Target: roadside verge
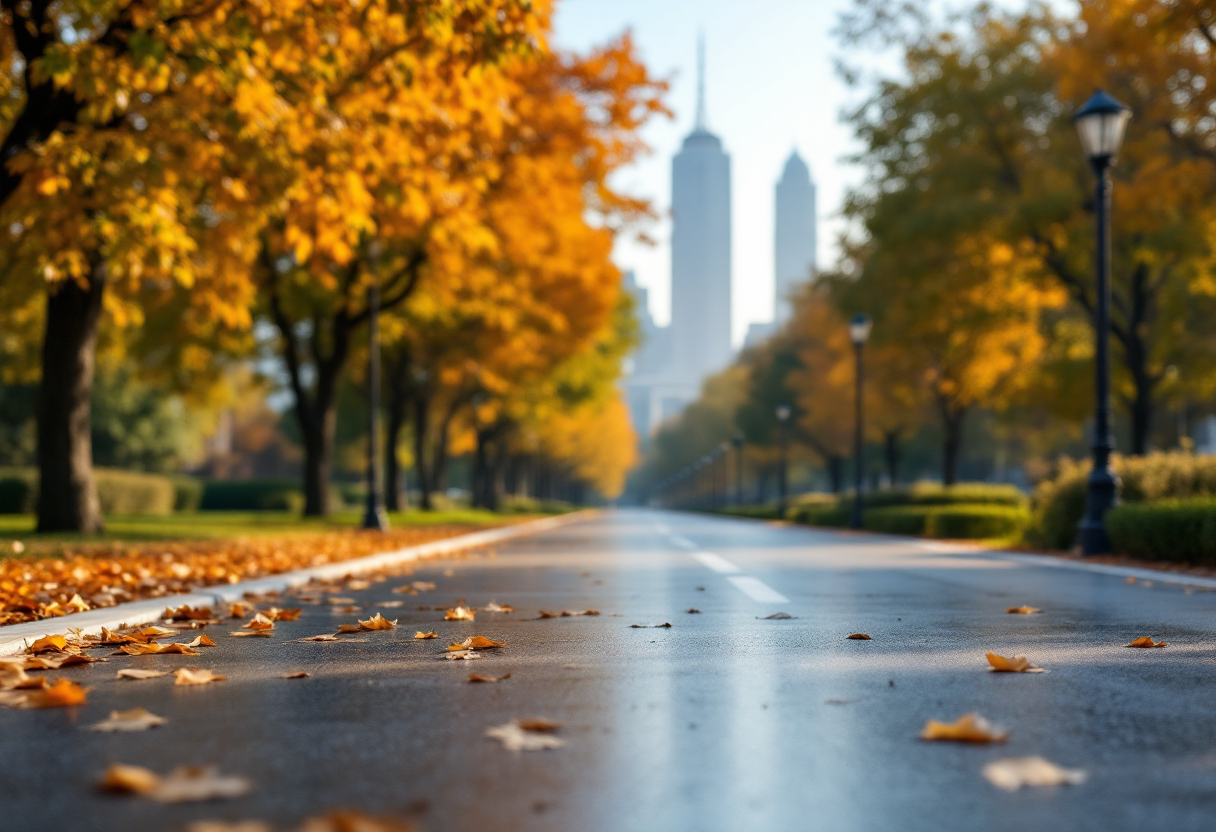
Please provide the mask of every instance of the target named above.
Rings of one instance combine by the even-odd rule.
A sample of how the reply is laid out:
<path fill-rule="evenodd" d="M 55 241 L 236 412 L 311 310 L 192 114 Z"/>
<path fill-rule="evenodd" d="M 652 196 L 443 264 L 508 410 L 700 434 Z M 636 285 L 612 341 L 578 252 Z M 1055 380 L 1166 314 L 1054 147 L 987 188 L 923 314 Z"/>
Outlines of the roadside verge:
<path fill-rule="evenodd" d="M 500 543 L 550 530 L 597 515 L 597 510 L 586 510 L 438 540 L 393 551 L 283 573 L 238 583 L 203 588 L 193 592 L 146 599 L 59 617 L 0 627 L 0 656 L 18 654 L 32 641 L 47 635 L 65 634 L 77 630 L 86 635 L 98 635 L 103 627 L 112 630 L 158 621 L 167 607 L 223 605 L 240 599 L 247 593 L 257 594 L 288 589 L 315 580 L 326 580 L 373 571 L 427 558 Z"/>

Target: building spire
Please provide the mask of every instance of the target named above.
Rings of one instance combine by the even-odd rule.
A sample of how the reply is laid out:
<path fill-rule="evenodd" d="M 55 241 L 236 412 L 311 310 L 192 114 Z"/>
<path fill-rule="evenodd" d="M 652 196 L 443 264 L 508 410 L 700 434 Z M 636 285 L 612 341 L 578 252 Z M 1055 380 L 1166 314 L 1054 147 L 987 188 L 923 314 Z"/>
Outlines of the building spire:
<path fill-rule="evenodd" d="M 698 41 L 698 80 L 697 103 L 695 130 L 700 131 L 708 131 L 706 114 L 705 93 L 705 44 L 704 29 L 699 32 Z"/>

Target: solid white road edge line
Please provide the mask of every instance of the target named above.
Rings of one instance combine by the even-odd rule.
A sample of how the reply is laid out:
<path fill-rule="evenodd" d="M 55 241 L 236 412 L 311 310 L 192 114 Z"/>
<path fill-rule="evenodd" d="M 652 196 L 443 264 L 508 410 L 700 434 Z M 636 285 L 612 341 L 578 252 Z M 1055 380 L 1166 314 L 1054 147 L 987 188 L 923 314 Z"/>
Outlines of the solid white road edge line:
<path fill-rule="evenodd" d="M 691 557 L 713 571 L 723 574 L 732 574 L 741 572 L 742 570 L 734 564 L 715 554 L 701 551 L 693 553 Z"/>
<path fill-rule="evenodd" d="M 753 600 L 762 603 L 790 603 L 788 598 L 759 579 L 751 576 L 732 576 L 728 580 Z"/>
<path fill-rule="evenodd" d="M 671 534 L 669 537 L 670 542 L 677 546 L 687 549 L 696 549 L 698 548 L 697 544 L 685 537 L 679 535 Z"/>
<path fill-rule="evenodd" d="M 346 575 L 369 572 L 424 558 L 497 543 L 542 532 L 598 515 L 597 510 L 587 510 L 443 539 L 402 549 L 285 573 L 235 584 L 203 588 L 191 593 L 142 600 L 60 617 L 0 627 L 0 656 L 16 654 L 24 650 L 27 644 L 46 635 L 64 635 L 77 628 L 85 635 L 99 634 L 102 627 L 114 630 L 158 621 L 167 607 L 221 605 L 241 599 L 247 592 L 256 594 L 284 590 L 316 580 L 339 579 Z"/>

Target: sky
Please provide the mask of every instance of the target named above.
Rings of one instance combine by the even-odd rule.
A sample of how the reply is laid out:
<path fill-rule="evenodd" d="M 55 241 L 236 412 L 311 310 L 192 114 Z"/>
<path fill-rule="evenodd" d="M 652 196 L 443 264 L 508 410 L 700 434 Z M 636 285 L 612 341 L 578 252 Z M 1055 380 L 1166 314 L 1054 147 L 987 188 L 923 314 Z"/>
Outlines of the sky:
<path fill-rule="evenodd" d="M 861 180 L 861 171 L 842 162 L 854 147 L 850 129 L 840 121 L 841 110 L 859 99 L 860 93 L 847 87 L 835 74 L 833 59 L 842 53 L 833 33 L 838 15 L 852 0 L 630 0 L 560 0 L 555 25 L 555 43 L 559 48 L 585 50 L 631 29 L 643 60 L 654 74 L 673 83 L 667 102 L 676 115 L 649 125 L 643 134 L 654 153 L 620 174 L 614 184 L 632 194 L 649 198 L 665 218 L 649 230 L 659 245 L 648 247 L 627 239 L 619 242 L 614 257 L 621 268 L 634 270 L 639 283 L 650 290 L 650 308 L 657 322 L 666 323 L 670 316 L 670 161 L 694 123 L 698 31 L 705 32 L 707 113 L 710 129 L 721 137 L 732 161 L 733 215 L 733 339 L 740 345 L 750 322 L 771 320 L 773 305 L 773 191 L 786 159 L 796 147 L 809 166 L 818 190 L 819 267 L 832 267 L 837 254 L 836 238 L 844 226 L 838 215 L 845 189 Z"/>

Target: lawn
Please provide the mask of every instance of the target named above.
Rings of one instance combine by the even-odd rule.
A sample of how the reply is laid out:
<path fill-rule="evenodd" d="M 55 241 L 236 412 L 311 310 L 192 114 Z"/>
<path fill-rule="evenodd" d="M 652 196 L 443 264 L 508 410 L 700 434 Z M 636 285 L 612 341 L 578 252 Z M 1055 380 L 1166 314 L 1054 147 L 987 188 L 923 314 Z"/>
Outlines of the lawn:
<path fill-rule="evenodd" d="M 130 541 L 209 540 L 240 537 L 324 532 L 358 527 L 362 519 L 362 511 L 339 512 L 325 518 L 304 518 L 294 512 L 210 512 L 186 513 L 162 516 L 118 516 L 106 518 L 106 531 L 99 535 L 56 534 L 34 535 L 35 519 L 32 515 L 0 515 L 0 549 L 11 549 L 11 541 L 107 542 Z M 459 509 L 446 511 L 390 513 L 389 518 L 391 528 L 402 529 L 444 525 L 491 526 L 531 519 L 532 515 L 516 514 L 499 514 L 482 510 Z"/>

